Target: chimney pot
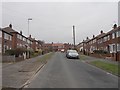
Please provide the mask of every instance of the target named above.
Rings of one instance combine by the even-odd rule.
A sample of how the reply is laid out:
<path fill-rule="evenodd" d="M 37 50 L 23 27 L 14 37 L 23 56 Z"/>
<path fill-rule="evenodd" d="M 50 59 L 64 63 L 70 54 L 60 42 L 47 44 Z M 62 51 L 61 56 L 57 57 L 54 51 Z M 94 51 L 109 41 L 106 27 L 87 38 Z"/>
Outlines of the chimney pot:
<path fill-rule="evenodd" d="M 88 40 L 90 38 L 87 37 L 86 39 Z"/>
<path fill-rule="evenodd" d="M 93 39 L 95 36 L 96 35 L 93 35 Z"/>
<path fill-rule="evenodd" d="M 12 28 L 12 24 L 10 24 L 9 27 Z"/>
<path fill-rule="evenodd" d="M 31 35 L 28 36 L 31 38 Z"/>
<path fill-rule="evenodd" d="M 117 24 L 114 24 L 113 29 L 117 28 Z"/>
<path fill-rule="evenodd" d="M 22 35 L 22 31 L 20 31 L 21 36 Z"/>
<path fill-rule="evenodd" d="M 103 32 L 103 30 L 101 30 L 101 35 Z"/>

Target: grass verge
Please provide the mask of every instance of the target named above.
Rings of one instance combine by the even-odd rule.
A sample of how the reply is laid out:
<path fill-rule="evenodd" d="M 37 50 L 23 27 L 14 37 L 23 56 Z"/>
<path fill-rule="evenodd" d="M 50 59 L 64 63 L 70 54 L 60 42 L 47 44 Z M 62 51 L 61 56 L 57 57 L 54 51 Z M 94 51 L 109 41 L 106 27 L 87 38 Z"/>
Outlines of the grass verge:
<path fill-rule="evenodd" d="M 118 65 L 113 64 L 105 62 L 99 61 L 93 61 L 89 63 L 104 70 L 115 75 L 119 76 L 118 71 Z"/>
<path fill-rule="evenodd" d="M 86 60 L 88 58 L 84 55 L 80 55 L 80 60 Z"/>
<path fill-rule="evenodd" d="M 45 64 L 45 62 L 46 64 L 48 60 L 52 57 L 54 53 L 52 52 L 53 53 L 49 53 L 38 59 L 37 61 Z"/>

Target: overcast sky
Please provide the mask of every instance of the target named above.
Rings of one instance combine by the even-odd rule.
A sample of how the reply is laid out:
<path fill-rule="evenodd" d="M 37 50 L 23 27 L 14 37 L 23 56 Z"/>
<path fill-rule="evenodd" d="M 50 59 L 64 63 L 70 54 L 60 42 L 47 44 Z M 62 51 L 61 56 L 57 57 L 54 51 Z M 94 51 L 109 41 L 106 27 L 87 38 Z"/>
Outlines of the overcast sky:
<path fill-rule="evenodd" d="M 28 34 L 28 24 L 27 20 L 28 18 L 32 18 L 34 20 L 30 21 L 29 29 L 30 27 L 30 34 L 35 38 L 40 40 L 44 40 L 46 42 L 62 42 L 62 43 L 66 42 L 71 43 L 73 42 L 72 31 L 72 26 L 75 25 L 76 35 L 76 42 L 77 44 L 87 37 L 92 38 L 93 34 L 96 35 L 98 35 L 102 29 L 105 32 L 107 32 L 112 29 L 113 24 L 118 22 L 118 3 L 116 2 L 3 2 L 2 5 L 2 26 L 0 26 L 1 28 L 8 26 L 11 22 L 12 24 L 14 29 L 19 32 L 21 30 L 26 37 Z"/>

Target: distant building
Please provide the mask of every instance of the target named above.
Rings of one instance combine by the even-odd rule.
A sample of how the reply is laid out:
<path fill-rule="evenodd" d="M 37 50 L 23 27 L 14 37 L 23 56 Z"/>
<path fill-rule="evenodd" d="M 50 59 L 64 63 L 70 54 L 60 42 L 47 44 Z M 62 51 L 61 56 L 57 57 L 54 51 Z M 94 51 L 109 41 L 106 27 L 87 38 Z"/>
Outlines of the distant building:
<path fill-rule="evenodd" d="M 31 34 L 28 38 L 31 42 L 32 40 L 31 47 L 33 50 L 34 51 L 39 51 L 40 50 L 42 45 L 41 44 L 39 40 L 35 40 L 37 39 L 31 37 Z"/>
<path fill-rule="evenodd" d="M 53 51 L 52 43 L 44 43 L 42 46 L 42 50 L 45 54 L 46 53 Z"/>
<path fill-rule="evenodd" d="M 60 50 L 64 49 L 64 44 L 60 43 L 53 43 L 52 45 L 53 51 L 62 51 Z"/>
<path fill-rule="evenodd" d="M 69 43 L 64 43 L 64 50 L 66 51 L 70 49 L 74 48 L 74 45 Z"/>

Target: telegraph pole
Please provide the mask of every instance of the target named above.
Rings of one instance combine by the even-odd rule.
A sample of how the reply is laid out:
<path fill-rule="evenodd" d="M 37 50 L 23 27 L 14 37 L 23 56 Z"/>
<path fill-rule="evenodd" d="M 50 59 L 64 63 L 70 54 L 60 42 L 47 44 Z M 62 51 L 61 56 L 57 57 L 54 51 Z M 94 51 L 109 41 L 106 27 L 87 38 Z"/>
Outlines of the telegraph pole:
<path fill-rule="evenodd" d="M 32 18 L 28 18 L 28 38 L 30 34 L 29 33 L 29 21 L 33 19 Z"/>
<path fill-rule="evenodd" d="M 73 24 L 73 38 L 74 50 L 75 48 L 75 26 Z"/>

